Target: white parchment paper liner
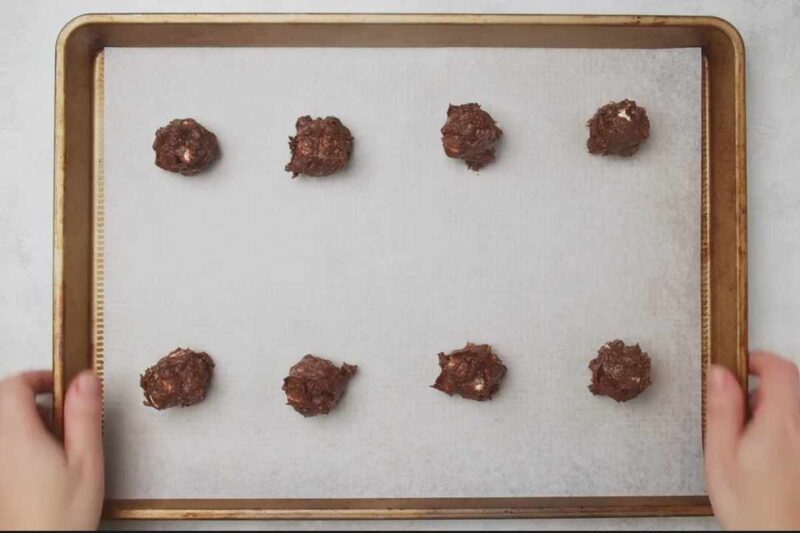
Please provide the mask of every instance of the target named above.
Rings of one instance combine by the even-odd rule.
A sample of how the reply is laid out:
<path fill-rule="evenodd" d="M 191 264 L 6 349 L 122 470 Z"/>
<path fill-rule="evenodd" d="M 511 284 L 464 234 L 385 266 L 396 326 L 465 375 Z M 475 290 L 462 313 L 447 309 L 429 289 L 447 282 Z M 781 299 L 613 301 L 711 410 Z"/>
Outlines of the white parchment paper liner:
<path fill-rule="evenodd" d="M 242 497 L 384 497 L 698 494 L 703 491 L 700 433 L 700 50 L 378 49 L 111 49 L 106 50 L 106 197 L 105 370 L 108 495 L 115 498 Z M 208 351 L 217 363 L 213 387 L 204 404 L 161 412 L 143 407 L 138 374 L 178 345 Z M 283 170 L 296 117 L 336 115 L 354 132 L 356 152 L 346 173 L 326 179 L 292 178 Z M 287 406 L 280 385 L 290 366 L 307 352 L 360 366 L 340 409 L 329 416 L 306 420 Z M 491 343 L 510 369 L 502 390 L 492 402 L 480 403 L 450 397 L 430 388 L 438 372 L 436 353 L 461 347 L 467 341 Z M 587 364 L 601 344 L 615 338 L 638 343 L 652 356 L 654 384 L 643 396 L 625 405 L 589 394 Z M 443 155 L 439 132 L 449 103 L 479 102 L 505 129 L 496 162 L 477 174 Z M 193 117 L 219 136 L 224 157 L 207 174 L 187 178 L 155 168 L 151 145 L 156 128 L 177 117 Z M 585 152 L 586 121 L 602 103 L 628 97 L 646 107 L 652 126 L 652 138 L 633 159 L 592 157 Z"/>

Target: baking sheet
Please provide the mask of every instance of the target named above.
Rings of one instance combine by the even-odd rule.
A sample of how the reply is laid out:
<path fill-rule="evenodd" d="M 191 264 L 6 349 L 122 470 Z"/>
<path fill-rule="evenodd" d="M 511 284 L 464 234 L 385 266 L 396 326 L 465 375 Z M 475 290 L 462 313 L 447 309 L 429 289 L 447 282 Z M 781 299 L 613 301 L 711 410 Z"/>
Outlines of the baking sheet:
<path fill-rule="evenodd" d="M 105 64 L 105 431 L 109 498 L 243 497 L 371 497 L 673 495 L 702 493 L 700 366 L 700 49 L 651 50 L 435 49 L 108 49 Z M 143 407 L 138 374 L 178 345 L 210 352 L 217 364 L 213 387 L 203 405 L 160 412 Z M 291 178 L 283 169 L 297 116 L 337 115 L 354 132 L 356 150 L 346 173 L 325 179 Z M 290 366 L 308 352 L 360 366 L 339 409 L 329 416 L 305 419 L 286 405 L 281 383 Z M 502 389 L 491 403 L 449 397 L 429 387 L 438 373 L 436 353 L 462 347 L 466 341 L 491 343 L 510 369 Z M 654 384 L 638 399 L 623 405 L 588 393 L 588 362 L 604 342 L 616 338 L 639 343 L 653 358 Z M 449 103 L 479 102 L 505 129 L 496 162 L 477 174 L 442 154 L 439 131 Z M 218 135 L 224 156 L 208 174 L 188 178 L 164 172 L 153 165 L 152 139 L 156 128 L 177 117 L 194 117 Z M 604 102 L 630 97 L 646 107 L 653 127 L 650 141 L 633 160 L 588 156 L 585 121 Z"/>

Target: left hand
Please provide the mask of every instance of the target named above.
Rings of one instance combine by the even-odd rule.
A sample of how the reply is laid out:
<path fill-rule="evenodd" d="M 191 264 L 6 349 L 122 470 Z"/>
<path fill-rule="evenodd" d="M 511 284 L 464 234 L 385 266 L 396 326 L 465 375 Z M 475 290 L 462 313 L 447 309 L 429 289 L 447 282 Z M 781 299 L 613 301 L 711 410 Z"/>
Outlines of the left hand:
<path fill-rule="evenodd" d="M 52 391 L 53 383 L 51 371 L 42 370 L 25 372 L 0 381 L 0 530 L 28 529 L 49 530 L 60 529 L 81 530 L 96 529 L 99 523 L 104 493 L 104 471 L 101 422 L 102 406 L 101 383 L 92 371 L 84 371 L 73 380 L 65 398 L 65 432 L 63 446 L 47 429 L 36 407 L 36 395 Z"/>

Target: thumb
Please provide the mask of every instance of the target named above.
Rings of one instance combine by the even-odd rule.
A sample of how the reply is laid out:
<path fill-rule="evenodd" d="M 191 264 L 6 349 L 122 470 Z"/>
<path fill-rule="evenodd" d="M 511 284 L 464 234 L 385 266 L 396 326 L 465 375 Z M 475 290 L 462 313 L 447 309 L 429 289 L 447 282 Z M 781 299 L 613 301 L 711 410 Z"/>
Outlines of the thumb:
<path fill-rule="evenodd" d="M 711 365 L 708 371 L 707 389 L 705 451 L 706 476 L 710 494 L 714 492 L 714 487 L 723 486 L 725 476 L 733 462 L 744 422 L 744 409 L 745 403 L 744 394 L 732 372 L 719 365 Z"/>
<path fill-rule="evenodd" d="M 65 424 L 64 435 L 64 442 L 67 460 L 70 467 L 75 469 L 85 479 L 93 483 L 99 481 L 102 489 L 103 471 L 102 425 L 102 386 L 97 376 L 89 369 L 79 374 L 72 382 L 66 396 L 64 411 Z"/>

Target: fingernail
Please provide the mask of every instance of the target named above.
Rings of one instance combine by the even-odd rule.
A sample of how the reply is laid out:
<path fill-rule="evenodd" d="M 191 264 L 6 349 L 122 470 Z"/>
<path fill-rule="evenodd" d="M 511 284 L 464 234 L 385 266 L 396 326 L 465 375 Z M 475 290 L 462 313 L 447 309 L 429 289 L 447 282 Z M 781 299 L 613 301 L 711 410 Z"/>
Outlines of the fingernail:
<path fill-rule="evenodd" d="M 708 381 L 710 389 L 715 390 L 721 390 L 726 387 L 728 380 L 728 370 L 718 365 L 711 365 L 708 374 Z"/>
<path fill-rule="evenodd" d="M 100 395 L 101 389 L 100 381 L 94 373 L 90 371 L 85 371 L 78 376 L 76 386 L 78 395 L 84 398 L 93 399 Z"/>

